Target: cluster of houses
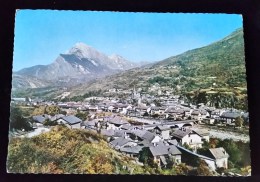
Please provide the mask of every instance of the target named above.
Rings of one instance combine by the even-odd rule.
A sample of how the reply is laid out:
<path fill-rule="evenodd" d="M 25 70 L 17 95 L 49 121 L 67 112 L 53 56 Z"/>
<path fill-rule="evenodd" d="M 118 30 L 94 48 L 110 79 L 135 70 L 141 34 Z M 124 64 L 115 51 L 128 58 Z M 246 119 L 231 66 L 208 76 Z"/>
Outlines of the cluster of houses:
<path fill-rule="evenodd" d="M 74 109 L 75 110 L 94 112 L 106 112 L 119 113 L 130 117 L 149 118 L 172 120 L 184 120 L 191 119 L 210 124 L 219 123 L 225 123 L 230 125 L 234 125 L 234 122 L 237 117 L 241 117 L 247 122 L 249 122 L 248 112 L 245 113 L 234 109 L 222 108 L 224 109 L 217 109 L 213 107 L 207 107 L 202 103 L 198 105 L 188 104 L 183 101 L 178 95 L 164 95 L 157 95 L 155 96 L 138 92 L 135 89 L 131 90 L 125 90 L 113 88 L 107 91 L 116 95 L 113 96 L 107 96 L 91 97 L 85 98 L 84 102 L 59 102 L 57 103 L 49 101 L 45 101 L 41 99 L 21 98 L 12 98 L 12 102 L 20 103 L 22 102 L 30 104 L 35 106 L 40 105 L 56 105 L 63 109 L 67 111 L 68 114 L 72 114 Z M 123 93 L 127 95 L 126 97 L 120 99 L 116 96 L 119 93 Z"/>
<path fill-rule="evenodd" d="M 82 120 L 73 115 L 70 115 L 66 116 L 62 114 L 59 114 L 52 116 L 45 114 L 41 115 L 37 115 L 32 117 L 32 118 L 35 123 L 34 127 L 39 127 L 43 126 L 46 121 L 48 120 L 54 122 L 54 121 L 58 124 L 63 124 L 72 129 L 75 128 L 81 128 Z"/>
<path fill-rule="evenodd" d="M 248 112 L 244 112 L 233 109 L 218 109 L 211 107 L 204 106 L 203 104 L 198 107 L 198 106 L 183 103 L 180 99 L 174 98 L 170 98 L 162 100 L 160 104 L 162 106 L 155 106 L 154 104 L 148 105 L 144 104 L 141 100 L 136 104 L 132 104 L 129 102 L 123 102 L 119 100 L 108 98 L 93 97 L 90 99 L 96 99 L 96 104 L 91 104 L 88 102 L 71 102 L 59 103 L 57 104 L 60 108 L 65 109 L 68 113 L 72 110 L 76 110 L 92 112 L 98 113 L 99 112 L 105 112 L 118 113 L 130 117 L 147 118 L 165 120 L 173 120 L 177 121 L 186 120 L 196 120 L 200 123 L 203 122 L 208 124 L 212 124 L 223 123 L 230 125 L 234 125 L 235 119 L 238 117 L 242 117 L 247 124 L 249 121 Z"/>
<path fill-rule="evenodd" d="M 206 161 L 213 170 L 220 167 L 227 168 L 228 155 L 223 148 L 209 149 L 209 156 L 202 156 L 196 153 L 197 149 L 202 147 L 203 141 L 209 141 L 209 132 L 206 130 L 192 128 L 193 125 L 197 124 L 196 120 L 174 121 L 168 121 L 158 124 L 134 125 L 129 123 L 127 119 L 119 115 L 115 115 L 100 117 L 87 121 L 83 121 L 75 116 L 73 115 L 65 116 L 60 114 L 58 115 L 52 116 L 46 115 L 33 116 L 33 119 L 39 126 L 44 123 L 47 119 L 58 122 L 56 124 L 63 124 L 70 128 L 79 128 L 93 131 L 99 133 L 108 139 L 106 140 L 112 148 L 128 156 L 138 158 L 145 147 L 148 151 L 149 158 L 161 167 L 165 167 L 183 162 L 183 154 L 185 153 L 193 156 L 191 157 L 199 158 Z M 187 145 L 191 150 L 186 150 Z"/>
<path fill-rule="evenodd" d="M 37 127 L 43 125 L 46 120 L 54 121 L 58 124 L 63 124 L 72 129 L 79 128 L 93 131 L 99 133 L 104 136 L 111 147 L 124 154 L 138 159 L 144 150 L 148 151 L 149 158 L 161 167 L 166 167 L 170 165 L 178 164 L 182 162 L 189 163 L 189 157 L 198 158 L 205 161 L 212 170 L 216 170 L 216 168 L 228 168 L 228 155 L 224 148 L 214 148 L 208 150 L 208 154 L 204 156 L 197 153 L 197 149 L 201 148 L 204 141 L 209 141 L 209 133 L 207 130 L 199 129 L 193 126 L 203 122 L 208 124 L 223 123 L 233 125 L 236 118 L 241 117 L 247 122 L 249 121 L 248 117 L 248 113 L 244 113 L 240 111 L 227 109 L 218 109 L 205 106 L 201 104 L 197 106 L 190 104 L 186 104 L 177 96 L 171 96 L 157 98 L 155 97 L 145 97 L 135 92 L 128 98 L 123 100 L 109 97 L 92 97 L 88 98 L 83 102 L 60 102 L 58 103 L 48 102 L 49 105 L 57 105 L 64 111 L 66 111 L 67 115 L 58 114 L 54 116 L 45 115 L 32 116 L 35 122 Z M 78 118 L 72 113 L 76 111 L 85 112 L 89 112 L 92 116 L 85 121 Z M 135 120 L 137 118 L 160 121 L 160 122 L 145 123 L 141 124 L 133 123 L 129 122 L 129 119 Z M 108 115 L 98 113 L 111 113 Z M 116 90 L 110 90 L 110 92 L 116 92 Z M 157 99 L 157 104 L 154 103 Z"/>

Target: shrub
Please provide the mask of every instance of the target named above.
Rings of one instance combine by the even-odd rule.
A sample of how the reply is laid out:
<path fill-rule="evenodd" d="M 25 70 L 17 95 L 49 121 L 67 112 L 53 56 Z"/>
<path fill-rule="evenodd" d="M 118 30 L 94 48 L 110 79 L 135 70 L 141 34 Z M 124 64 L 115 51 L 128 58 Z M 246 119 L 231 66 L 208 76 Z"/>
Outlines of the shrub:
<path fill-rule="evenodd" d="M 199 165 L 197 169 L 197 175 L 204 176 L 212 176 L 213 175 L 209 168 L 207 164 L 204 160 L 200 160 L 199 163 Z"/>
<path fill-rule="evenodd" d="M 177 175 L 187 175 L 189 171 L 189 170 L 185 163 L 182 163 L 173 167 L 174 170 Z"/>
<path fill-rule="evenodd" d="M 75 116 L 79 118 L 83 121 L 85 121 L 87 118 L 89 113 L 87 112 L 82 112 L 78 110 L 76 115 Z"/>
<path fill-rule="evenodd" d="M 217 168 L 216 171 L 217 173 L 221 174 L 226 172 L 226 169 L 222 167 L 221 168 Z"/>
<path fill-rule="evenodd" d="M 24 118 L 22 114 L 22 110 L 21 112 L 20 108 L 16 107 L 11 107 L 10 110 L 10 127 L 11 131 L 13 129 L 21 130 L 24 129 L 25 131 L 29 131 L 33 129 L 32 126 L 31 122 L 27 119 Z"/>
<path fill-rule="evenodd" d="M 50 119 L 46 119 L 43 123 L 43 125 L 48 126 L 54 126 L 58 124 L 57 121 L 51 121 Z"/>

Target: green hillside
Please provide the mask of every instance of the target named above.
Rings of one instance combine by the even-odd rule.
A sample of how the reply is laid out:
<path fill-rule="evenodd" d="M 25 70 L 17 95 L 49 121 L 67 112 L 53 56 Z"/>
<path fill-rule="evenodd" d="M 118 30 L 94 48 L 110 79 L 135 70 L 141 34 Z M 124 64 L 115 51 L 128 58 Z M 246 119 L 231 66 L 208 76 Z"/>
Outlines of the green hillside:
<path fill-rule="evenodd" d="M 106 141 L 104 137 L 96 133 L 89 131 L 77 129 L 70 129 L 65 126 L 60 125 L 52 128 L 51 131 L 31 138 L 10 138 L 9 141 L 7 161 L 7 171 L 10 173 L 38 173 L 61 174 L 148 174 L 171 175 L 189 175 L 192 170 L 192 167 L 188 167 L 184 163 L 164 169 L 160 169 L 153 164 L 152 166 L 146 163 L 142 166 L 136 163 L 136 159 L 126 156 L 111 148 Z M 205 175 L 204 170 L 202 175 Z"/>
<path fill-rule="evenodd" d="M 127 157 L 110 148 L 104 138 L 97 134 L 81 130 L 71 130 L 64 126 L 56 126 L 51 131 L 32 138 L 11 138 L 8 149 L 8 153 L 7 168 L 9 172 L 22 173 L 76 173 L 99 174 L 123 174 L 132 173 L 128 170 L 132 168 L 134 174 L 146 173 L 145 169 L 135 163 L 133 158 Z M 122 166 L 128 166 L 127 170 Z"/>
<path fill-rule="evenodd" d="M 180 55 L 169 58 L 153 66 L 156 67 L 162 67 L 176 66 L 179 72 L 177 74 L 182 76 L 180 82 L 182 95 L 189 101 L 195 103 L 206 103 L 211 106 L 222 107 L 233 107 L 239 109 L 247 110 L 247 92 L 246 75 L 244 49 L 243 30 L 239 29 L 223 39 L 208 46 L 186 52 Z"/>
<path fill-rule="evenodd" d="M 223 39 L 210 45 L 200 48 L 189 51 L 177 56 L 171 57 L 158 63 L 153 67 L 162 66 L 170 66 L 174 65 L 179 67 L 179 75 L 187 77 L 192 77 L 196 81 L 195 85 L 204 87 L 211 86 L 212 80 L 213 79 L 219 87 L 225 86 L 226 87 L 246 87 L 246 78 L 245 76 L 246 72 L 245 67 L 244 50 L 243 29 L 239 29 L 230 35 Z"/>

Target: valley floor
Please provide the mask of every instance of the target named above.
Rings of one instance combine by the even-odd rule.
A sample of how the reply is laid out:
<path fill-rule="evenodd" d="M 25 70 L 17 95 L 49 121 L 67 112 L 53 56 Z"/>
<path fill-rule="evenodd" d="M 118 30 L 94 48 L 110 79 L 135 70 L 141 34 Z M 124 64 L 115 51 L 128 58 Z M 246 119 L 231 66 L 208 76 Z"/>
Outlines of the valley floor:
<path fill-rule="evenodd" d="M 249 140 L 249 135 L 245 134 L 242 134 L 238 132 L 226 131 L 219 129 L 214 129 L 211 127 L 207 125 L 195 125 L 194 128 L 204 129 L 208 130 L 209 133 L 211 138 L 217 138 L 222 140 L 227 139 L 231 139 L 235 141 L 240 141 L 240 140 L 244 142 L 249 142 L 250 138 Z"/>
<path fill-rule="evenodd" d="M 220 128 L 213 126 L 202 124 L 198 124 L 200 125 L 195 125 L 192 127 L 200 129 L 204 129 L 208 130 L 209 133 L 211 138 L 216 138 L 224 140 L 225 139 L 231 139 L 235 141 L 240 141 L 240 140 L 244 142 L 249 142 L 250 139 L 248 134 L 242 134 L 239 132 L 232 130 L 234 131 L 230 131 L 224 130 Z M 165 120 L 151 119 L 150 119 L 135 117 L 131 117 L 131 119 L 133 119 L 136 121 L 141 122 L 145 124 L 158 124 Z"/>

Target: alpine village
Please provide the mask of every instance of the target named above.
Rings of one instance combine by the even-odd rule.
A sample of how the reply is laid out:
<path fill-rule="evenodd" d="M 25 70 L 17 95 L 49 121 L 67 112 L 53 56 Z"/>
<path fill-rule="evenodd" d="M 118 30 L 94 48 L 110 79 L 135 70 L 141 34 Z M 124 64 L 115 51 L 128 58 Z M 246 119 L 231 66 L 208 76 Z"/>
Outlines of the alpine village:
<path fill-rule="evenodd" d="M 204 47 L 188 51 L 155 63 L 141 64 L 132 63 L 117 55 L 108 56 L 83 43 L 76 43 L 69 52 L 59 55 L 51 65 L 38 65 L 18 71 L 13 73 L 11 100 L 9 142 L 7 164 L 7 172 L 24 173 L 42 173 L 109 174 L 132 174 L 185 175 L 208 176 L 251 176 L 251 165 L 249 139 L 249 115 L 247 105 L 247 90 L 244 51 L 243 30 L 240 28 L 223 39 Z"/>

